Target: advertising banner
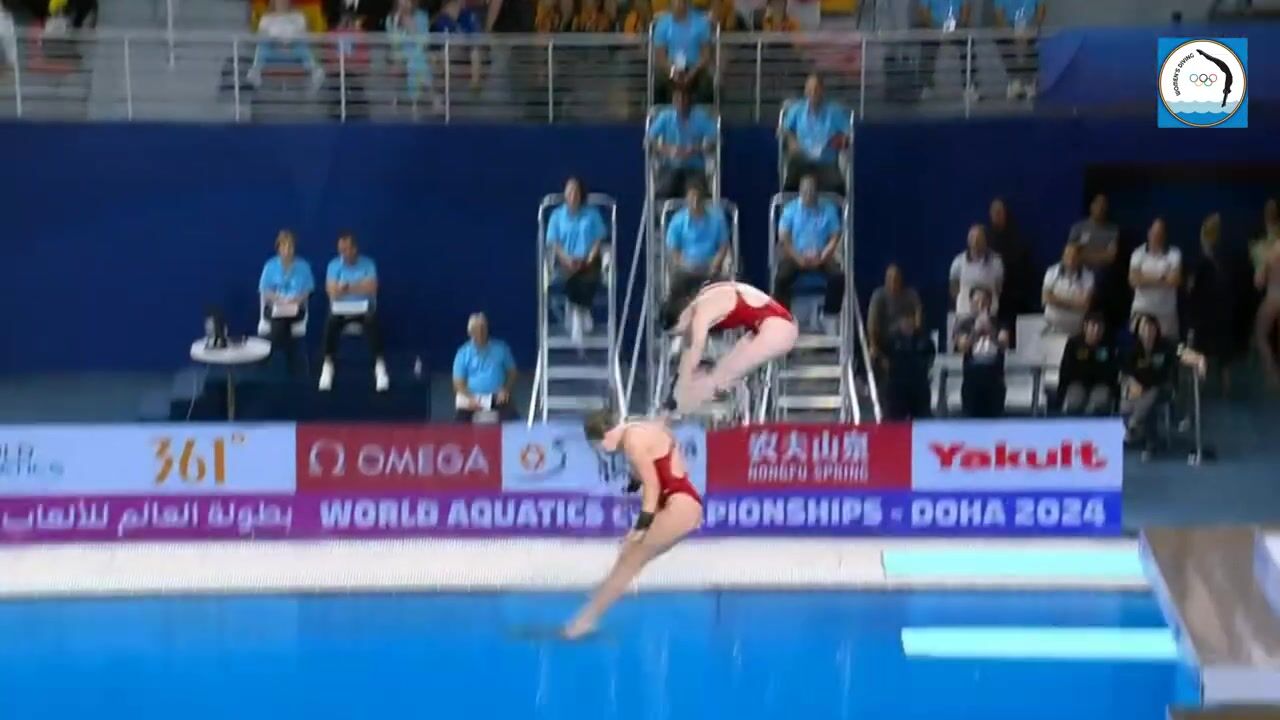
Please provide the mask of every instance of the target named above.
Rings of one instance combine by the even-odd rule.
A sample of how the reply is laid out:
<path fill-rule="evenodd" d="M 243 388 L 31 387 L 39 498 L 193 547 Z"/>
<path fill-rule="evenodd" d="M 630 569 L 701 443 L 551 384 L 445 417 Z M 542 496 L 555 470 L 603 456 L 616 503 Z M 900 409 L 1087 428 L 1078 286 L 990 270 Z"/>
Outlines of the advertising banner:
<path fill-rule="evenodd" d="M 1124 429 L 1119 419 L 1038 419 L 1030 421 L 925 421 L 912 424 L 912 488 L 918 491 L 940 491 L 1121 490 L 1123 478 Z"/>
<path fill-rule="evenodd" d="M 296 468 L 299 492 L 349 492 L 354 493 L 386 491 L 469 492 L 495 492 L 502 490 L 502 436 L 499 427 L 482 425 L 392 425 L 388 424 L 344 425 L 303 424 L 298 426 Z"/>
<path fill-rule="evenodd" d="M 708 491 L 714 494 L 722 492 L 778 493 L 816 491 L 839 493 L 872 490 L 906 490 L 911 488 L 912 474 L 911 429 L 909 425 L 773 424 L 728 429 L 711 433 L 708 439 L 709 463 Z"/>
<path fill-rule="evenodd" d="M 184 424 L 90 425 L 0 426 L 0 497 L 127 494 L 134 495 L 292 493 L 295 488 L 295 433 L 293 424 L 244 425 Z"/>
<path fill-rule="evenodd" d="M 505 424 L 502 431 L 503 473 L 501 490 L 514 493 L 537 492 L 572 492 L 593 495 L 620 495 L 628 484 L 629 466 L 622 453 L 608 454 L 601 453 L 587 441 L 580 423 L 553 423 L 532 426 L 517 423 Z M 690 482 L 702 493 L 707 489 L 707 434 L 701 426 L 683 425 L 674 429 L 688 468 Z"/>

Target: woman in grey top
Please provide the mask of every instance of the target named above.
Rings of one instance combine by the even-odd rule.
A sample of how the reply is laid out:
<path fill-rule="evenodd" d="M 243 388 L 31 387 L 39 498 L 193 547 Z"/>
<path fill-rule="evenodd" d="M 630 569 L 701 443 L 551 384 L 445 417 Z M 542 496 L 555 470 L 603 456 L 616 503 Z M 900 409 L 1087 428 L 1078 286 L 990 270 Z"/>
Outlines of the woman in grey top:
<path fill-rule="evenodd" d="M 922 325 L 922 306 L 918 295 L 914 289 L 906 286 L 899 266 L 895 262 L 886 268 L 884 285 L 874 291 L 870 299 L 868 315 L 868 332 L 872 353 L 879 356 L 893 328 L 897 326 L 902 318 L 913 318 L 916 329 Z"/>
<path fill-rule="evenodd" d="M 1269 383 L 1274 387 L 1280 386 L 1280 367 L 1277 363 L 1273 336 L 1273 332 L 1280 326 L 1280 238 L 1271 238 L 1255 251 L 1254 257 L 1256 265 L 1254 282 L 1256 287 L 1265 293 L 1262 302 L 1257 312 L 1254 331 L 1255 341 L 1262 360 L 1263 368 Z"/>

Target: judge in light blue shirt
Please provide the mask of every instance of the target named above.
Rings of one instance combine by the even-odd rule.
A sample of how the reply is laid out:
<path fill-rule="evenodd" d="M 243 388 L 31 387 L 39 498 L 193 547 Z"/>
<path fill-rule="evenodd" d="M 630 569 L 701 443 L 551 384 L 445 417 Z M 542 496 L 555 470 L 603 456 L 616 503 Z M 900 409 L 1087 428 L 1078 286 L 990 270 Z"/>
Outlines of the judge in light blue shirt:
<path fill-rule="evenodd" d="M 686 195 L 686 206 L 675 213 L 668 222 L 666 234 L 667 262 L 671 271 L 670 292 L 673 297 L 686 296 L 699 285 L 721 275 L 731 246 L 729 230 L 723 210 L 718 204 L 707 202 L 702 185 L 690 182 Z"/>
<path fill-rule="evenodd" d="M 511 402 L 511 392 L 517 377 L 516 363 L 506 342 L 490 337 L 487 319 L 483 313 L 475 313 L 469 318 L 467 329 L 470 340 L 462 345 L 455 355 L 452 376 L 455 393 L 456 421 L 471 422 L 476 412 L 491 410 L 497 412 L 500 419 L 515 419 L 516 414 Z"/>
<path fill-rule="evenodd" d="M 691 106 L 688 94 L 683 88 L 674 90 L 672 106 L 662 109 L 649 127 L 648 140 L 658 163 L 655 173 L 655 194 L 660 199 L 684 196 L 690 179 L 704 184 L 707 178 L 705 153 L 714 150 L 718 132 L 715 120 L 701 108 Z"/>
<path fill-rule="evenodd" d="M 277 235 L 275 246 L 278 253 L 266 262 L 260 276 L 259 289 L 262 308 L 260 334 L 268 334 L 272 344 L 272 353 L 284 352 L 289 370 L 297 374 L 300 369 L 292 327 L 305 319 L 309 298 L 314 289 L 314 277 L 307 260 L 296 257 L 296 239 L 291 231 L 283 228 Z"/>
<path fill-rule="evenodd" d="M 850 114 L 839 105 L 826 99 L 823 81 L 819 75 L 812 74 L 806 79 L 804 100 L 791 103 L 781 120 L 780 134 L 787 160 L 785 169 L 784 190 L 795 192 L 803 175 L 812 175 L 817 182 L 819 191 L 844 194 L 845 181 L 839 165 L 839 155 L 850 143 Z"/>
<path fill-rule="evenodd" d="M 834 322 L 841 311 L 845 293 L 845 276 L 838 254 L 843 225 L 837 204 L 818 196 L 814 176 L 806 176 L 801 179 L 799 196 L 785 205 L 780 216 L 778 228 L 778 256 L 773 295 L 780 304 L 790 308 L 795 283 L 800 273 L 817 273 L 823 277 L 825 284 L 823 318 L 827 334 L 835 334 Z"/>
<path fill-rule="evenodd" d="M 1008 75 L 1007 98 L 1012 99 L 1033 99 L 1037 91 L 1037 37 L 1047 12 L 1047 2 L 1040 0 L 995 0 L 995 26 L 1006 33 L 1012 31 L 1013 37 L 1005 37 L 1003 33 L 997 44 Z"/>
<path fill-rule="evenodd" d="M 608 230 L 598 209 L 586 203 L 588 194 L 581 180 L 571 176 L 566 183 L 564 191 L 565 202 L 550 213 L 546 231 L 546 245 L 554 257 L 557 275 L 564 279 L 564 290 L 569 303 L 566 321 L 571 338 L 580 344 L 584 336 L 593 330 L 594 324 L 592 313 L 594 302 L 602 283 L 602 253 L 608 237 Z"/>
<path fill-rule="evenodd" d="M 340 335 L 347 327 L 358 326 L 368 342 L 375 359 L 374 377 L 376 390 L 381 393 L 389 388 L 389 377 L 385 363 L 380 328 L 376 312 L 376 300 L 379 284 L 376 266 L 372 259 L 361 254 L 353 233 L 345 232 L 338 239 L 338 256 L 329 263 L 326 276 L 326 292 L 330 301 L 330 313 L 325 326 L 323 345 L 324 359 L 319 385 L 321 391 L 331 390 L 334 374 L 334 360 Z"/>
<path fill-rule="evenodd" d="M 713 27 L 706 15 L 690 8 L 687 0 L 671 0 L 670 11 L 659 14 L 654 21 L 652 33 L 655 63 L 655 98 L 658 104 L 670 104 L 674 88 L 687 89 L 695 103 L 710 103 L 715 99 L 710 69 L 713 58 Z"/>
<path fill-rule="evenodd" d="M 960 82 L 956 88 L 972 99 L 978 99 L 975 88 L 978 63 L 967 61 L 969 35 L 963 31 L 971 27 L 971 17 L 974 0 L 911 0 L 914 4 L 914 23 L 916 27 L 931 29 L 940 33 L 940 39 L 921 42 L 921 76 L 923 85 L 921 99 L 927 100 L 937 96 L 935 73 L 939 54 L 945 47 L 958 55 L 957 64 Z M 944 82 L 944 87 L 953 87 Z"/>

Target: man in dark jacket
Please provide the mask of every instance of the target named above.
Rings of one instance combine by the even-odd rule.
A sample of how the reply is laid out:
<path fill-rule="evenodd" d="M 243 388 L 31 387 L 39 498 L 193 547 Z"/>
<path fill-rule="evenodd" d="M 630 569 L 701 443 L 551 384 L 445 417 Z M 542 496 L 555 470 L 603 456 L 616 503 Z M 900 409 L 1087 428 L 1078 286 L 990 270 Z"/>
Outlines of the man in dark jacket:
<path fill-rule="evenodd" d="M 1059 392 L 1061 411 L 1064 415 L 1083 415 L 1097 416 L 1110 414 L 1114 405 L 1119 368 L 1118 357 L 1115 350 L 1106 340 L 1104 324 L 1101 314 L 1093 314 L 1085 318 L 1081 332 L 1068 340 L 1063 352 L 1059 374 Z"/>
<path fill-rule="evenodd" d="M 1172 341 L 1162 336 L 1158 322 L 1152 315 L 1140 314 L 1135 317 L 1135 342 L 1123 358 L 1121 369 L 1124 380 L 1124 388 L 1121 406 L 1122 413 L 1127 415 L 1127 442 L 1142 444 L 1144 459 L 1155 449 L 1158 414 L 1156 410 L 1172 403 L 1179 363 L 1193 368 L 1203 377 L 1205 369 L 1204 355 L 1189 349 L 1181 349 Z"/>
<path fill-rule="evenodd" d="M 892 420 L 909 420 L 931 417 L 929 375 L 936 353 L 935 344 L 918 325 L 915 317 L 901 317 L 884 342 L 882 361 L 886 375 L 886 418 Z"/>

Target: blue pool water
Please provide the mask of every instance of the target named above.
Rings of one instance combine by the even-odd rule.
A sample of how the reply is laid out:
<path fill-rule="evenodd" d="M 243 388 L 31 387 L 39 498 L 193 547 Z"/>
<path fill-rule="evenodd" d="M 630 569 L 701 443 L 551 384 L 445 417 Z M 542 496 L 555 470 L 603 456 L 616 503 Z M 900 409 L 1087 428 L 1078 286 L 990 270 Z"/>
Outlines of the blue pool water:
<path fill-rule="evenodd" d="M 577 594 L 468 594 L 0 602 L 0 718 L 11 720 L 62 718 L 230 718 L 241 720 L 296 718 L 560 718 L 574 720 L 909 718 L 1159 720 L 1179 689 L 1182 670 L 1170 660 L 1039 660 L 907 657 L 901 641 L 903 628 L 1002 626 L 1159 629 L 1166 626 L 1152 597 L 1135 593 L 726 593 L 644 594 L 623 599 L 591 641 L 574 644 L 539 637 L 532 629 L 552 627 L 573 612 L 582 597 Z"/>

